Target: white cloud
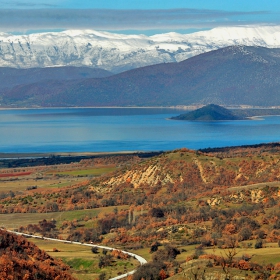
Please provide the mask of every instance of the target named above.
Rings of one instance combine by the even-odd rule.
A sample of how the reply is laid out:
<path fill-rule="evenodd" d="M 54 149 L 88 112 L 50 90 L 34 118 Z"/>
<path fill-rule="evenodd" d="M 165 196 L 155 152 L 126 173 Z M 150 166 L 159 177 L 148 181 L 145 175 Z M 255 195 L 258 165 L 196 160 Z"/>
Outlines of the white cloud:
<path fill-rule="evenodd" d="M 40 3 L 37 1 L 0 1 L 0 4 L 3 9 L 3 7 L 8 8 L 44 8 L 57 7 L 57 5 L 53 3 L 52 5 L 50 2 L 51 1 Z"/>
<path fill-rule="evenodd" d="M 223 25 L 231 25 L 243 23 L 248 24 L 264 23 L 266 20 L 256 20 L 256 18 L 261 18 L 267 16 L 268 12 L 233 12 L 213 10 L 190 9 L 148 10 L 120 10 L 98 9 L 24 9 L 0 9 L 0 31 L 19 31 L 45 29 L 83 29 L 87 28 L 91 29 L 108 30 L 132 30 L 171 29 L 202 28 L 208 28 Z"/>

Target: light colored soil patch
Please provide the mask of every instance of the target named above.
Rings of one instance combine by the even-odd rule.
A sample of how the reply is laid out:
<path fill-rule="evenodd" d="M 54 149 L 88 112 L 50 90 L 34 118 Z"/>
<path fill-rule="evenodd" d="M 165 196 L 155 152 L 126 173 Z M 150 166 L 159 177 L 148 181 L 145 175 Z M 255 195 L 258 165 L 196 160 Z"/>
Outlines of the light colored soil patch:
<path fill-rule="evenodd" d="M 254 184 L 241 186 L 233 187 L 228 188 L 229 191 L 235 191 L 233 192 L 240 191 L 246 189 L 255 189 L 262 188 L 266 186 L 271 186 L 278 187 L 280 186 L 280 182 L 278 181 L 274 182 L 267 182 Z"/>

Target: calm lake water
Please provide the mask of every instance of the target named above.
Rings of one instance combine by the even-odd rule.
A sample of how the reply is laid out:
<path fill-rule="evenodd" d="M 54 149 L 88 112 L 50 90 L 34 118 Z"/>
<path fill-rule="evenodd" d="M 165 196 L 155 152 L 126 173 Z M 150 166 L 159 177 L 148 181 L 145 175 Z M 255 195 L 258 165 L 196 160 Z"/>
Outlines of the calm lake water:
<path fill-rule="evenodd" d="M 19 152 L 23 153 L 36 152 L 80 152 L 89 151 L 93 152 L 106 151 L 149 151 L 170 150 L 185 147 L 193 149 L 263 143 L 280 141 L 280 116 L 265 117 L 260 120 L 201 122 L 178 121 L 166 119 L 186 111 L 174 109 L 114 108 L 64 108 L 62 109 L 38 109 L 16 110 L 0 110 L 0 152 Z"/>

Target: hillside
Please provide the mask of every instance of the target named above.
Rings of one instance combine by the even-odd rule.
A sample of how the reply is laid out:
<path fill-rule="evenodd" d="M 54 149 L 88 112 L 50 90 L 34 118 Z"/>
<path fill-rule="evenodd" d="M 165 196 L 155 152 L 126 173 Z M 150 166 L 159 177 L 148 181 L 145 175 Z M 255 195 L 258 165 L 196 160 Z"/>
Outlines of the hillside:
<path fill-rule="evenodd" d="M 230 275 L 239 275 L 240 279 L 264 279 L 263 275 L 268 275 L 266 279 L 275 279 L 280 267 L 279 247 L 280 243 L 280 214 L 279 210 L 280 196 L 280 143 L 271 143 L 249 146 L 231 147 L 198 151 L 189 150 L 185 148 L 163 153 L 150 158 L 140 158 L 136 155 L 126 156 L 116 156 L 83 160 L 79 163 L 51 166 L 13 168 L 1 171 L 6 175 L 1 182 L 1 187 L 13 179 L 12 184 L 16 186 L 13 192 L 1 191 L 0 196 L 0 205 L 1 219 L 6 226 L 14 220 L 18 226 L 18 231 L 53 237 L 62 237 L 68 240 L 102 244 L 134 251 L 150 260 L 149 264 L 138 270 L 133 279 L 151 279 L 150 274 L 182 277 L 188 273 L 194 273 L 197 267 L 201 267 L 215 278 Z M 24 183 L 31 184 L 33 178 L 39 187 L 24 189 Z M 100 169 L 98 177 L 90 177 L 96 169 Z M 47 187 L 43 183 L 51 180 L 58 180 Z M 195 260 L 204 260 L 203 264 L 195 265 Z M 17 175 L 16 181 L 9 175 L 13 172 Z M 65 185 L 65 180 L 72 182 Z M 191 270 L 187 269 L 192 263 Z"/>
<path fill-rule="evenodd" d="M 271 144 L 212 150 L 194 151 L 185 149 L 168 152 L 151 158 L 141 159 L 136 156 L 130 156 L 134 159 L 130 163 L 130 157 L 125 157 L 121 160 L 116 157 L 109 157 L 111 170 L 113 161 L 122 163 L 123 167 L 117 168 L 115 172 L 107 174 L 89 181 L 79 182 L 71 187 L 61 188 L 57 187 L 43 192 L 37 189 L 20 192 L 16 196 L 2 193 L 0 203 L 0 213 L 16 213 L 33 212 L 43 213 L 47 211 L 67 211 L 75 209 L 88 209 L 113 205 L 136 204 L 148 207 L 152 197 L 165 205 L 173 204 L 168 196 L 176 197 L 177 202 L 194 198 L 205 192 L 221 188 L 226 189 L 233 187 L 269 182 L 279 181 L 280 159 L 278 153 L 280 149 L 277 143 Z M 108 162 L 97 158 L 88 160 L 84 159 L 81 165 L 62 166 L 59 172 L 59 165 L 55 168 L 49 167 L 37 167 L 29 171 L 23 167 L 14 174 L 24 171 L 36 178 L 36 173 L 47 180 L 48 176 L 57 176 L 60 181 L 64 178 L 70 180 L 70 174 L 76 172 L 77 168 L 90 169 L 97 161 Z M 28 198 L 32 193 L 36 194 L 32 201 Z M 47 201 L 47 204 L 42 204 L 42 199 Z M 8 170 L 3 170 L 4 174 L 9 173 Z M 8 175 L 2 178 L 7 180 Z M 47 173 L 43 176 L 45 169 Z"/>
<path fill-rule="evenodd" d="M 203 107 L 185 114 L 182 114 L 178 116 L 170 118 L 176 120 L 182 120 L 201 121 L 206 121 L 227 120 L 233 120 L 244 119 L 236 115 L 231 111 L 227 109 L 217 105 L 213 104 L 209 104 L 209 105 Z"/>
<path fill-rule="evenodd" d="M 46 81 L 65 81 L 78 80 L 89 78 L 101 78 L 109 76 L 113 74 L 108 71 L 102 69 L 85 67 L 63 66 L 59 67 L 35 68 L 21 69 L 5 67 L 0 67 L 0 91 L 5 89 L 12 88 L 19 85 L 23 85 L 36 83 Z"/>
<path fill-rule="evenodd" d="M 17 107 L 28 106 L 116 106 L 160 106 L 205 104 L 214 103 L 218 105 L 238 105 L 245 104 L 255 106 L 275 106 L 280 105 L 279 91 L 280 87 L 280 49 L 271 49 L 256 47 L 235 46 L 213 51 L 199 55 L 178 63 L 167 63 L 139 68 L 116 75 L 100 79 L 86 79 L 80 82 L 44 82 L 27 85 L 19 86 L 7 91 L 0 95 L 1 101 L 1 106 L 13 106 Z"/>
<path fill-rule="evenodd" d="M 69 267 L 65 265 L 60 261 L 54 259 L 41 250 L 34 244 L 26 240 L 24 237 L 13 234 L 1 229 L 0 232 L 0 278 L 3 279 L 31 279 L 29 280 L 42 279 L 50 280 L 57 279 L 74 280 L 74 279 L 69 272 Z"/>
<path fill-rule="evenodd" d="M 188 34 L 169 33 L 150 36 L 117 34 L 106 32 L 91 30 L 69 30 L 61 32 L 52 32 L 23 35 L 14 35 L 6 33 L 0 33 L 0 64 L 2 67 L 25 68 L 72 66 L 80 67 L 85 66 L 105 69 L 111 72 L 118 73 L 135 68 L 162 63 L 179 62 L 196 55 L 213 50 L 235 45 L 258 46 L 273 48 L 280 48 L 280 42 L 278 34 L 280 30 L 279 26 L 238 26 L 234 27 L 221 27 L 210 30 Z"/>

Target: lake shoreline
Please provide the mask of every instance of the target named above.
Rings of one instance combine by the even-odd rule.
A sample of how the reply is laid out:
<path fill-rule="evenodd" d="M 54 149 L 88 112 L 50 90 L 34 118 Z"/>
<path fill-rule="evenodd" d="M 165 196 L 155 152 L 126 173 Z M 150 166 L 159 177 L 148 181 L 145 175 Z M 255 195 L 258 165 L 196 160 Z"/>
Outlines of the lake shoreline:
<path fill-rule="evenodd" d="M 58 153 L 21 153 L 0 153 L 0 170 L 8 168 L 15 168 L 20 167 L 20 168 L 40 166 L 45 166 L 63 164 L 70 164 L 79 162 L 82 160 L 89 160 L 97 158 L 115 157 L 126 156 L 137 156 L 140 158 L 150 158 L 159 155 L 163 153 L 163 151 L 144 152 L 136 151 L 121 151 L 117 152 L 88 152 Z"/>
<path fill-rule="evenodd" d="M 76 106 L 78 107 L 73 106 L 69 107 L 65 106 L 53 107 L 0 107 L 0 111 L 3 110 L 31 110 L 52 109 L 99 109 L 97 108 L 104 109 L 157 109 L 169 109 L 190 110 L 194 110 L 202 107 L 206 105 L 204 104 L 200 104 L 196 105 L 181 105 L 159 106 Z M 249 105 L 244 107 L 243 105 L 232 106 L 228 105 L 230 106 L 222 106 L 228 109 L 235 110 L 280 110 L 280 106 L 271 106 L 267 107 L 253 106 L 249 106 Z"/>
<path fill-rule="evenodd" d="M 251 119 L 247 121 L 222 122 L 173 122 L 169 121 L 171 117 L 186 112 L 175 109 L 147 109 L 139 108 L 135 109 L 129 108 L 121 109 L 52 109 L 28 110 L 0 111 L 1 124 L 0 159 L 7 158 L 64 157 L 124 155 L 137 152 L 168 151 L 185 147 L 189 149 L 196 150 L 211 147 L 235 146 L 280 141 L 280 117 L 268 117 L 261 120 Z M 260 116 L 259 110 L 252 110 L 255 116 Z"/>
<path fill-rule="evenodd" d="M 113 152 L 56 152 L 50 153 L 52 152 L 40 153 L 29 153 L 31 152 L 23 153 L 24 152 L 18 153 L 8 153 L 10 152 L 5 153 L 1 152 L 0 155 L 0 160 L 3 159 L 28 159 L 41 158 L 70 157 L 86 157 L 115 156 L 126 155 L 143 154 L 158 153 L 161 151 L 117 151 Z"/>

